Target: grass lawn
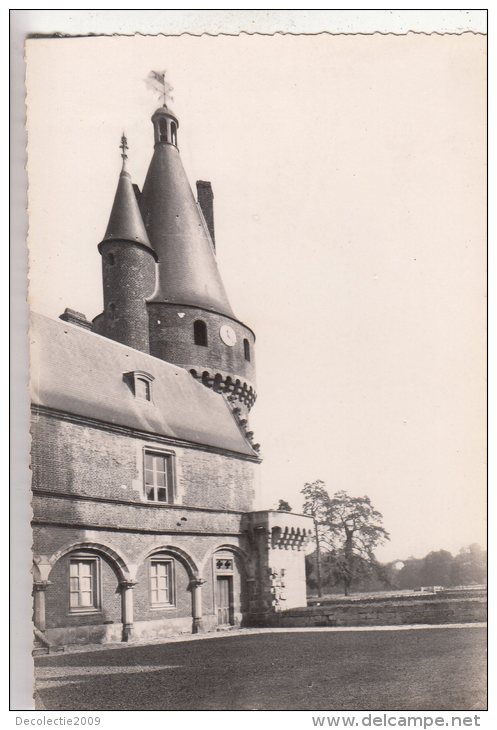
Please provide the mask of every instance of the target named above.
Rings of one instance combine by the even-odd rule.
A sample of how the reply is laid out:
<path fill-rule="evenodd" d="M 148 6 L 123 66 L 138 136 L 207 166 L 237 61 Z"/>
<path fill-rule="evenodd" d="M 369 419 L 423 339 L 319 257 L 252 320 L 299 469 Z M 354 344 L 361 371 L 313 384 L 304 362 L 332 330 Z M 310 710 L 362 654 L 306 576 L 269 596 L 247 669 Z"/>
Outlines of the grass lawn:
<path fill-rule="evenodd" d="M 482 710 L 486 708 L 485 667 L 486 631 L 481 628 L 467 627 L 398 631 L 276 633 L 233 636 L 226 635 L 199 640 L 38 657 L 36 661 L 38 709 L 57 710 L 311 710 Z"/>

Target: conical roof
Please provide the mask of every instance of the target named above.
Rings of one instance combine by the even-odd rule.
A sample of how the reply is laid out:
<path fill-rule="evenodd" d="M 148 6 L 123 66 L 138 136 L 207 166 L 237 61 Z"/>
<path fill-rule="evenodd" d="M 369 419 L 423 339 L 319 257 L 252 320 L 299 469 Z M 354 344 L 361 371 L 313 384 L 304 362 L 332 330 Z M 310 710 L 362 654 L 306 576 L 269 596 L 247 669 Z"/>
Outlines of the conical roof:
<path fill-rule="evenodd" d="M 124 168 L 121 172 L 107 229 L 102 242 L 112 240 L 121 240 L 135 242 L 152 249 L 142 218 L 129 173 Z"/>
<path fill-rule="evenodd" d="M 149 238 L 159 258 L 159 281 L 153 300 L 201 307 L 234 317 L 217 265 L 209 233 L 200 213 L 181 161 L 177 147 L 173 144 L 156 144 L 140 200 L 140 208 Z"/>

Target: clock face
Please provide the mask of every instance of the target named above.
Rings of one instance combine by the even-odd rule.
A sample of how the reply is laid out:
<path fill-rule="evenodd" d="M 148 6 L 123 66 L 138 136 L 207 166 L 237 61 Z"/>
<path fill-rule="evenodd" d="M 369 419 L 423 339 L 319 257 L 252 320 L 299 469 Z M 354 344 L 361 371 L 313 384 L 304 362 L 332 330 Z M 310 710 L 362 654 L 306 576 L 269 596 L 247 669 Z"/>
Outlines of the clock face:
<path fill-rule="evenodd" d="M 228 346 L 233 347 L 237 340 L 236 334 L 233 328 L 228 325 L 222 325 L 220 329 L 220 336 L 223 342 Z"/>

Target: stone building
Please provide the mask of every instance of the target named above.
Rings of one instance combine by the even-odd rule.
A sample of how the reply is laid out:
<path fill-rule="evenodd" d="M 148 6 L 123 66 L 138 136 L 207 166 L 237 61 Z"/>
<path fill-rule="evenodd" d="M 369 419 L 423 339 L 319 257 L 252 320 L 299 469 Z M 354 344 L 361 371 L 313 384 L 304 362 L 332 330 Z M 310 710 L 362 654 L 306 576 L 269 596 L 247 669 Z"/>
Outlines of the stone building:
<path fill-rule="evenodd" d="M 175 633 L 211 630 L 221 626 L 262 623 L 272 611 L 306 605 L 303 549 L 312 526 L 307 516 L 275 511 L 253 511 L 260 454 L 247 420 L 256 398 L 254 332 L 234 316 L 216 264 L 212 185 L 199 180 L 195 199 L 182 166 L 178 148 L 178 119 L 165 104 L 153 114 L 154 152 L 142 191 L 132 182 L 126 167 L 127 139 L 121 138 L 123 164 L 107 229 L 98 247 L 102 259 L 103 311 L 92 321 L 68 308 L 58 321 L 33 314 L 31 330 L 32 460 L 35 636 L 39 649 L 61 644 L 145 639 Z"/>

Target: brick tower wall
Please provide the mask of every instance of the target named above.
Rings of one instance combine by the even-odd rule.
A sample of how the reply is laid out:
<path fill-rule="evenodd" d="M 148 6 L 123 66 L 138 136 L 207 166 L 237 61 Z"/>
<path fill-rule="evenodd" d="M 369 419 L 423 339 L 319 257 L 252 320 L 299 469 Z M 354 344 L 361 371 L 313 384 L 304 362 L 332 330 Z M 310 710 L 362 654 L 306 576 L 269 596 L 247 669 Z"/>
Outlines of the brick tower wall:
<path fill-rule="evenodd" d="M 149 353 L 149 334 L 148 317 L 145 299 L 153 293 L 156 280 L 156 266 L 153 253 L 142 246 L 128 241 L 104 241 L 101 247 L 104 302 L 104 312 L 94 320 L 94 331 L 102 335 L 143 352 Z"/>
<path fill-rule="evenodd" d="M 223 392 L 227 395 L 234 392 L 244 413 L 250 410 L 255 400 L 255 355 L 254 350 L 255 336 L 249 328 L 237 321 L 217 313 L 195 307 L 149 302 L 148 305 L 150 329 L 150 354 L 185 368 L 207 385 Z M 197 319 L 205 322 L 207 330 L 207 346 L 195 344 L 194 335 L 194 323 Z M 220 336 L 221 325 L 229 325 L 236 334 L 236 343 L 231 347 L 225 344 Z M 249 360 L 245 356 L 244 340 L 248 342 Z"/>

